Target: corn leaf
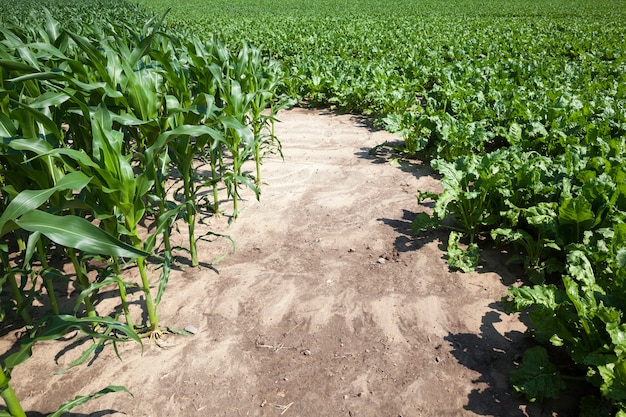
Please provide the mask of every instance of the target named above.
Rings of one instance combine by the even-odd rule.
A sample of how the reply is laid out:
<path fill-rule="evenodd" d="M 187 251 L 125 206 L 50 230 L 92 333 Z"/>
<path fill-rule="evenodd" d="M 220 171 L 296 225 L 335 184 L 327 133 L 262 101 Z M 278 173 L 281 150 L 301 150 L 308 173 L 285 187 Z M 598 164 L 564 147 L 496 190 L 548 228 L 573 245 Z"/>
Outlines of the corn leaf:
<path fill-rule="evenodd" d="M 91 178 L 80 172 L 74 172 L 66 175 L 59 180 L 56 186 L 43 190 L 25 190 L 19 193 L 9 204 L 0 218 L 0 231 L 6 222 L 17 218 L 28 212 L 36 209 L 45 203 L 49 199 L 51 195 L 60 190 L 79 190 L 85 187 L 89 182 Z"/>
<path fill-rule="evenodd" d="M 40 71 L 39 70 L 18 60 L 12 60 L 0 59 L 0 66 L 8 70 L 32 73 Z"/>
<path fill-rule="evenodd" d="M 29 358 L 32 354 L 32 348 L 33 342 L 29 341 L 22 344 L 17 352 L 13 354 L 6 358 L 4 362 L 5 367 L 10 370 L 22 363 Z"/>
<path fill-rule="evenodd" d="M 94 168 L 99 168 L 99 165 L 94 162 L 83 150 L 79 151 L 74 149 L 60 148 L 55 148 L 40 155 L 41 156 L 48 156 L 46 155 L 55 156 L 66 156 L 72 159 L 74 162 L 73 166 L 76 166 L 76 162 L 83 170 L 87 167 Z"/>
<path fill-rule="evenodd" d="M 118 321 L 110 317 L 77 317 L 69 315 L 56 315 L 49 318 L 44 331 L 34 339 L 34 341 L 49 340 L 55 340 L 64 335 L 71 329 L 76 328 L 81 330 L 91 336 L 98 338 L 105 338 L 109 340 L 119 340 L 119 338 L 96 332 L 92 328 L 94 323 L 102 325 L 111 328 L 133 340 L 141 344 L 141 339 L 134 330 L 125 324 Z"/>
<path fill-rule="evenodd" d="M 5 114 L 0 112 L 0 136 L 5 137 L 11 137 L 17 135 L 17 130 L 11 119 Z"/>
<path fill-rule="evenodd" d="M 17 102 L 18 106 L 24 110 L 35 121 L 41 125 L 41 127 L 45 129 L 46 135 L 50 134 L 54 136 L 56 140 L 61 141 L 60 127 L 44 113 L 33 108 L 23 103 Z"/>
<path fill-rule="evenodd" d="M 66 93 L 62 92 L 53 92 L 49 91 L 39 96 L 30 102 L 29 105 L 36 108 L 41 108 L 61 105 L 69 99 L 69 97 Z"/>
<path fill-rule="evenodd" d="M 31 73 L 16 77 L 8 80 L 15 83 L 23 83 L 24 81 L 35 80 L 62 80 L 66 78 L 64 74 L 59 72 L 44 72 L 40 71 L 40 72 Z"/>
<path fill-rule="evenodd" d="M 101 390 L 91 394 L 82 396 L 78 396 L 73 399 L 66 402 L 61 405 L 57 411 L 49 415 L 48 417 L 59 417 L 71 410 L 77 406 L 84 404 L 89 401 L 110 393 L 121 392 L 125 392 L 132 396 L 132 394 L 125 387 L 121 386 L 109 386 Z"/>
<path fill-rule="evenodd" d="M 21 228 L 33 232 L 39 232 L 58 244 L 80 250 L 88 253 L 122 257 L 132 259 L 149 256 L 150 254 L 125 243 L 110 235 L 86 220 L 73 215 L 63 216 L 56 216 L 39 210 L 35 210 L 22 215 L 16 222 Z"/>
<path fill-rule="evenodd" d="M 24 150 L 33 152 L 39 155 L 43 154 L 53 149 L 51 145 L 47 142 L 38 138 L 17 138 L 10 141 L 8 145 L 11 149 L 18 150 Z"/>

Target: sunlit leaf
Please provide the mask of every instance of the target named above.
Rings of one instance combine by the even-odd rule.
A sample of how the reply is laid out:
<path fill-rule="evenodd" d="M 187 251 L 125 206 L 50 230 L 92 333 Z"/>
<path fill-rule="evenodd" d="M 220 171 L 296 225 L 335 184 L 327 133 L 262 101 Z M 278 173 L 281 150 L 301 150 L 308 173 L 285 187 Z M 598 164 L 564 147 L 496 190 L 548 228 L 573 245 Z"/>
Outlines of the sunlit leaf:
<path fill-rule="evenodd" d="M 70 215 L 64 216 L 56 216 L 39 210 L 35 210 L 22 215 L 16 223 L 24 229 L 33 232 L 39 232 L 58 244 L 94 254 L 117 256 L 132 259 L 151 255 L 125 243 L 108 234 L 85 219 Z"/>

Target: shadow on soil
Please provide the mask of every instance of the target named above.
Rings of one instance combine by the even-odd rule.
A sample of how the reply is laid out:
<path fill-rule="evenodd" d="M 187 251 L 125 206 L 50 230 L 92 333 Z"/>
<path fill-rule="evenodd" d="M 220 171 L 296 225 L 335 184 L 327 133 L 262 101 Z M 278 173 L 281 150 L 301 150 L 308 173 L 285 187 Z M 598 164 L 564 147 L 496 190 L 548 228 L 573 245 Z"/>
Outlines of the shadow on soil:
<path fill-rule="evenodd" d="M 433 242 L 438 242 L 438 247 L 442 254 L 441 258 L 445 260 L 446 256 L 449 235 L 448 231 L 441 227 L 418 232 L 414 233 L 412 226 L 416 213 L 409 210 L 403 209 L 403 214 L 400 219 L 380 218 L 377 220 L 394 229 L 397 234 L 394 243 L 394 247 L 398 253 L 402 253 L 419 250 L 426 245 Z M 481 273 L 493 272 L 498 274 L 503 284 L 509 286 L 516 282 L 525 275 L 521 263 L 508 263 L 507 258 L 511 256 L 503 250 L 493 246 L 489 240 L 485 242 L 478 242 L 480 246 L 480 253 L 479 264 L 476 272 Z"/>
<path fill-rule="evenodd" d="M 447 241 L 446 233 L 442 230 L 430 230 L 422 232 L 416 235 L 413 231 L 412 226 L 416 213 L 403 208 L 403 214 L 401 219 L 378 218 L 377 220 L 394 229 L 398 235 L 394 242 L 395 249 L 400 253 L 408 252 L 418 250 L 427 244 L 436 241 Z"/>
<path fill-rule="evenodd" d="M 102 410 L 97 412 L 88 414 L 78 413 L 66 413 L 62 416 L 69 417 L 103 417 L 115 414 L 120 412 L 116 410 Z M 43 413 L 37 412 L 26 412 L 26 417 L 45 417 L 48 415 Z"/>
<path fill-rule="evenodd" d="M 502 321 L 501 316 L 505 314 L 499 302 L 488 305 L 494 310 L 488 312 L 483 316 L 479 334 L 464 333 L 447 335 L 445 339 L 452 347 L 452 354 L 460 364 L 481 374 L 473 383 L 487 385 L 485 389 L 474 389 L 468 396 L 468 402 L 463 408 L 479 415 L 491 416 L 522 417 L 568 417 L 578 415 L 578 398 L 585 392 L 563 392 L 559 399 L 547 400 L 542 403 L 533 403 L 526 401 L 522 395 L 515 392 L 509 381 L 509 374 L 520 362 L 525 350 L 535 345 L 526 335 L 518 331 L 511 331 L 501 335 L 494 325 Z M 519 319 L 526 324 L 528 320 L 524 315 Z"/>
<path fill-rule="evenodd" d="M 508 378 L 510 371 L 514 369 L 515 363 L 519 361 L 527 345 L 527 340 L 523 333 L 515 330 L 501 335 L 493 325 L 502 321 L 501 315 L 505 314 L 498 303 L 493 303 L 488 306 L 494 310 L 488 312 L 483 316 L 479 334 L 466 333 L 450 334 L 444 339 L 450 343 L 452 348 L 451 352 L 458 362 L 469 369 L 479 372 L 480 376 L 472 382 L 476 384 L 487 384 L 487 389 L 475 389 L 468 395 L 468 403 L 464 408 L 479 415 L 488 415 L 518 417 L 528 416 L 520 408 L 520 398 L 511 388 Z"/>
<path fill-rule="evenodd" d="M 439 180 L 442 176 L 434 171 L 429 164 L 417 159 L 410 160 L 404 157 L 394 150 L 393 149 L 394 146 L 398 146 L 402 142 L 386 143 L 389 145 L 372 148 L 364 147 L 355 153 L 357 157 L 368 160 L 376 164 L 388 164 L 392 163 L 402 171 L 410 174 L 418 178 L 429 176 Z"/>

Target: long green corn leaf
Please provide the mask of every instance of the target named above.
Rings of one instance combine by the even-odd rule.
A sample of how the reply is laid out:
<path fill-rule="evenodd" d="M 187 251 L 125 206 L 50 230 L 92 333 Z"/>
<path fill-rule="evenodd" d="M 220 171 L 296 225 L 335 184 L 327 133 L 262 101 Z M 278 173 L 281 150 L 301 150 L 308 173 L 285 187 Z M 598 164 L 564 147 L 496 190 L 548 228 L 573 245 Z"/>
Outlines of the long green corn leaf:
<path fill-rule="evenodd" d="M 44 190 L 25 190 L 19 193 L 9 204 L 0 218 L 0 236 L 2 236 L 1 232 L 4 225 L 7 221 L 15 219 L 30 211 L 35 210 L 47 201 L 51 195 L 60 190 L 80 190 L 88 184 L 91 178 L 80 172 L 74 172 L 63 176 L 55 186 Z"/>
<path fill-rule="evenodd" d="M 153 157 L 158 154 L 169 141 L 181 136 L 194 136 L 196 137 L 204 135 L 208 135 L 213 138 L 217 142 L 223 142 L 224 139 L 221 133 L 214 129 L 203 125 L 198 126 L 194 125 L 182 125 L 172 130 L 164 132 L 160 135 L 155 143 L 151 147 L 146 150 L 147 160 L 149 163 Z"/>
<path fill-rule="evenodd" d="M 70 215 L 64 216 L 56 216 L 39 210 L 35 210 L 22 215 L 16 222 L 21 228 L 33 232 L 40 232 L 56 243 L 64 246 L 73 248 L 93 254 L 115 256 L 132 259 L 149 256 L 150 254 L 123 242 L 114 237 L 82 218 Z"/>
<path fill-rule="evenodd" d="M 90 400 L 98 398 L 102 396 L 110 393 L 121 392 L 126 392 L 132 396 L 132 394 L 125 387 L 121 386 L 109 386 L 99 391 L 88 395 L 82 396 L 78 396 L 71 400 L 66 402 L 55 412 L 49 415 L 48 417 L 59 417 L 66 413 L 75 407 L 84 404 Z"/>
<path fill-rule="evenodd" d="M 38 69 L 31 66 L 22 62 L 16 60 L 0 59 L 0 66 L 8 70 L 12 70 L 16 71 L 34 73 L 38 73 L 39 71 Z"/>
<path fill-rule="evenodd" d="M 25 111 L 28 116 L 32 117 L 34 121 L 40 124 L 43 129 L 45 129 L 46 135 L 51 134 L 57 141 L 61 142 L 62 140 L 60 127 L 44 113 L 33 108 L 24 103 L 18 102 L 16 104 Z"/>
<path fill-rule="evenodd" d="M 53 149 L 51 145 L 47 142 L 38 138 L 17 138 L 10 141 L 8 145 L 11 149 L 24 151 L 24 150 L 33 152 L 39 155 L 41 155 Z"/>
<path fill-rule="evenodd" d="M 25 81 L 34 80 L 63 80 L 67 78 L 63 73 L 57 72 L 44 72 L 38 71 L 38 72 L 22 75 L 9 80 L 7 80 L 16 83 L 20 83 Z"/>
<path fill-rule="evenodd" d="M 124 335 L 130 339 L 142 344 L 141 339 L 137 333 L 130 327 L 110 317 L 97 317 L 93 316 L 85 317 L 77 317 L 69 315 L 55 315 L 49 317 L 44 325 L 42 332 L 24 340 L 21 345 L 19 351 L 7 357 L 4 363 L 7 369 L 12 369 L 19 365 L 29 358 L 32 354 L 32 347 L 37 341 L 56 340 L 62 337 L 72 329 L 79 329 L 88 335 L 98 339 L 103 339 L 115 341 L 120 341 L 119 337 L 111 336 L 109 331 L 105 334 L 96 332 L 92 328 L 94 323 L 99 324 Z"/>
<path fill-rule="evenodd" d="M 76 167 L 76 163 L 84 169 L 88 167 L 91 168 L 99 168 L 99 165 L 94 162 L 84 151 L 80 151 L 72 149 L 62 148 L 55 148 L 45 152 L 39 156 L 67 156 L 73 161 L 72 168 Z"/>
<path fill-rule="evenodd" d="M 41 108 L 54 106 L 58 106 L 64 103 L 70 98 L 67 93 L 63 92 L 53 92 L 49 91 L 37 97 L 33 100 L 28 103 L 31 106 L 37 108 Z"/>

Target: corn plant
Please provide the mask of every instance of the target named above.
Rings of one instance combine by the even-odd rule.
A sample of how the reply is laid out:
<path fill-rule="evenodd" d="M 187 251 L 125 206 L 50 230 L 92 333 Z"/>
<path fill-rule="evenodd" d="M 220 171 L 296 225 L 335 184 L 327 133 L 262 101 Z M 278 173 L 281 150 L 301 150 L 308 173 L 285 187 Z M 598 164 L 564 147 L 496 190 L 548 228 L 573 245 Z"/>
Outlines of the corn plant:
<path fill-rule="evenodd" d="M 228 48 L 215 37 L 206 42 L 198 38 L 165 33 L 162 29 L 163 17 L 150 19 L 142 26 L 123 25 L 110 21 L 94 23 L 88 32 L 82 26 L 69 31 L 45 11 L 42 26 L 5 24 L 0 29 L 0 183 L 2 192 L 0 222 L 0 284 L 10 290 L 13 308 L 32 329 L 18 354 L 8 357 L 0 371 L 0 392 L 13 416 L 24 415 L 10 387 L 10 371 L 28 357 L 35 341 L 56 339 L 72 328 L 77 328 L 95 341 L 71 366 L 80 364 L 104 344 L 139 339 L 142 334 L 156 340 L 162 333 L 157 311 L 167 284 L 172 261 L 171 232 L 179 217 L 188 224 L 191 265 L 199 265 L 196 243 L 212 231 L 199 237 L 194 229 L 200 212 L 198 195 L 207 187 L 214 189 L 214 213 L 219 213 L 217 189 L 223 183 L 234 203 L 233 218 L 238 214 L 239 187 L 244 183 L 259 195 L 261 151 L 278 142 L 272 133 L 263 133 L 275 119 L 277 105 L 272 95 L 280 82 L 280 71 L 261 57 L 260 50 L 244 46 L 235 59 Z M 129 284 L 120 272 L 130 263 L 136 266 L 149 322 L 136 324 L 129 313 L 127 295 Z M 116 284 L 124 318 L 101 316 L 97 309 L 99 290 Z M 57 279 L 72 280 L 79 292 L 72 312 L 61 311 L 55 297 L 54 285 Z M 37 321 L 28 312 L 33 298 L 46 296 L 51 310 Z M 52 249 L 73 266 L 74 276 L 66 276 L 49 264 Z M 102 391 L 66 402 L 54 416 L 93 397 L 125 389 L 109 386 Z M 89 261 L 94 258 L 104 260 L 108 268 L 93 279 L 89 272 Z M 242 172 L 242 165 L 253 157 L 257 163 L 256 179 Z M 151 287 L 151 270 L 162 270 L 155 296 Z M 211 165 L 210 177 L 201 173 L 199 167 L 207 159 Z M 265 107 L 273 107 L 269 115 L 264 114 Z"/>
<path fill-rule="evenodd" d="M 265 153 L 271 153 L 276 150 L 282 155 L 280 142 L 274 133 L 274 125 L 278 111 L 288 106 L 289 100 L 276 100 L 276 91 L 281 87 L 282 73 L 278 62 L 269 60 L 264 57 L 260 48 L 253 48 L 244 43 L 233 66 L 233 79 L 239 80 L 242 90 L 250 95 L 248 116 L 248 122 L 252 127 L 254 142 L 254 157 L 256 171 L 255 182 L 257 186 L 261 184 L 261 167 L 262 159 Z"/>
<path fill-rule="evenodd" d="M 167 82 L 164 120 L 169 129 L 159 142 L 161 146 L 168 145 L 163 149 L 150 155 L 169 154 L 168 160 L 181 176 L 182 184 L 174 193 L 175 200 L 183 201 L 179 210 L 188 226 L 189 236 L 189 249 L 192 266 L 198 266 L 197 242 L 200 237 L 196 236 L 195 229 L 198 210 L 197 195 L 206 182 L 197 172 L 198 158 L 208 150 L 215 153 L 224 145 L 223 135 L 216 129 L 218 114 L 221 109 L 216 106 L 214 97 L 210 93 L 210 73 L 207 68 L 209 64 L 208 55 L 197 38 L 184 42 L 179 39 L 164 38 L 161 49 L 151 54 L 155 61 L 160 66 L 162 75 Z M 190 88 L 192 84 L 196 84 L 196 88 Z M 217 181 L 212 185 L 217 189 Z"/>
<path fill-rule="evenodd" d="M 25 253 L 22 257 L 24 265 L 20 270 L 13 266 L 17 258 L 9 255 L 9 245 L 2 245 L 2 263 L 3 281 L 8 281 L 19 311 L 26 312 L 24 300 L 15 281 L 16 273 L 29 274 L 31 256 L 37 252 L 41 266 L 40 274 L 51 302 L 52 316 L 43 334 L 34 334 L 25 341 L 19 355 L 10 356 L 2 366 L 0 392 L 7 405 L 11 415 L 25 415 L 10 386 L 10 371 L 30 355 L 30 348 L 35 341 L 58 338 L 72 327 L 80 327 L 97 340 L 120 341 L 110 332 L 121 332 L 131 339 L 140 340 L 133 328 L 108 317 L 97 317 L 90 294 L 96 287 L 88 281 L 82 260 L 85 254 L 96 254 L 113 257 L 134 258 L 148 255 L 112 236 L 84 219 L 73 215 L 77 207 L 83 209 L 84 203 L 77 200 L 74 195 L 85 190 L 92 179 L 76 168 L 90 168 L 99 166 L 84 153 L 60 146 L 64 141 L 60 106 L 69 100 L 69 94 L 54 91 L 57 86 L 40 80 L 54 78 L 57 82 L 64 76 L 51 76 L 41 64 L 43 51 L 62 58 L 65 56 L 52 46 L 29 48 L 21 43 L 21 37 L 8 35 L 3 45 L 18 46 L 19 56 L 33 65 L 7 59 L 2 62 L 2 116 L 0 120 L 3 143 L 2 147 L 3 189 L 9 196 L 8 204 L 3 202 L 3 211 L 0 217 L 0 236 L 22 242 L 19 246 Z M 55 300 L 51 273 L 47 264 L 47 247 L 52 242 L 63 247 L 74 265 L 77 281 L 83 291 L 79 298 L 86 307 L 87 318 L 61 315 Z M 121 388 L 112 388 L 91 395 L 77 398 L 63 405 L 57 415 L 89 399 Z M 45 327 L 33 322 L 28 314 L 21 314 L 25 321 L 37 331 Z M 4 48 L 2 58 L 11 57 Z M 99 343 L 86 351 L 91 354 Z M 62 159 L 79 156 L 71 162 Z M 31 234 L 25 240 L 23 231 Z"/>
<path fill-rule="evenodd" d="M 75 197 L 70 190 L 51 195 L 48 204 L 54 208 L 70 197 L 75 203 L 61 214 L 86 216 L 96 221 L 105 232 L 141 250 L 153 251 L 160 235 L 165 248 L 158 300 L 163 293 L 171 261 L 170 229 L 180 215 L 189 225 L 189 248 L 193 265 L 198 265 L 195 229 L 198 211 L 197 194 L 207 185 L 213 188 L 215 199 L 214 211 L 218 213 L 217 186 L 222 181 L 234 203 L 233 218 L 238 215 L 239 184 L 248 185 L 259 196 L 261 145 L 265 123 L 274 121 L 275 109 L 266 117 L 262 112 L 265 106 L 272 104 L 271 94 L 278 84 L 279 72 L 275 64 L 265 73 L 260 50 L 244 46 L 235 60 L 228 48 L 216 38 L 206 43 L 194 37 L 185 40 L 159 32 L 160 21 L 149 22 L 139 31 L 125 30 L 110 24 L 96 26 L 92 35 L 65 31 L 48 13 L 43 30 L 3 30 L 5 48 L 1 50 L 3 128 L 5 136 L 11 138 L 3 182 L 5 190 L 50 189 L 65 175 L 78 169 L 89 176 L 89 183 Z M 75 268 L 77 282 L 84 293 L 79 298 L 89 316 L 97 316 L 93 303 L 99 289 L 110 281 L 88 282 L 85 257 L 70 245 L 62 248 Z M 145 295 L 149 320 L 148 332 L 158 334 L 158 322 L 144 256 L 136 259 Z M 37 253 L 42 271 L 47 270 L 45 251 L 50 242 L 36 230 L 29 237 L 27 261 Z M 166 188 L 172 165 L 182 177 L 180 205 L 168 199 Z M 155 233 L 144 240 L 139 237 L 139 225 L 144 222 L 146 213 L 154 213 L 158 226 Z M 119 278 L 120 265 L 112 262 L 127 323 L 132 323 L 127 307 L 125 284 Z M 257 179 L 242 173 L 243 163 L 253 157 L 257 162 Z M 211 179 L 198 175 L 197 164 L 207 156 L 211 164 Z M 42 275 L 51 298 L 55 295 L 48 275 Z M 53 313 L 58 314 L 55 301 L 51 299 Z M 6 273 L 10 284 L 14 275 Z M 94 47 L 95 36 L 100 46 Z"/>

